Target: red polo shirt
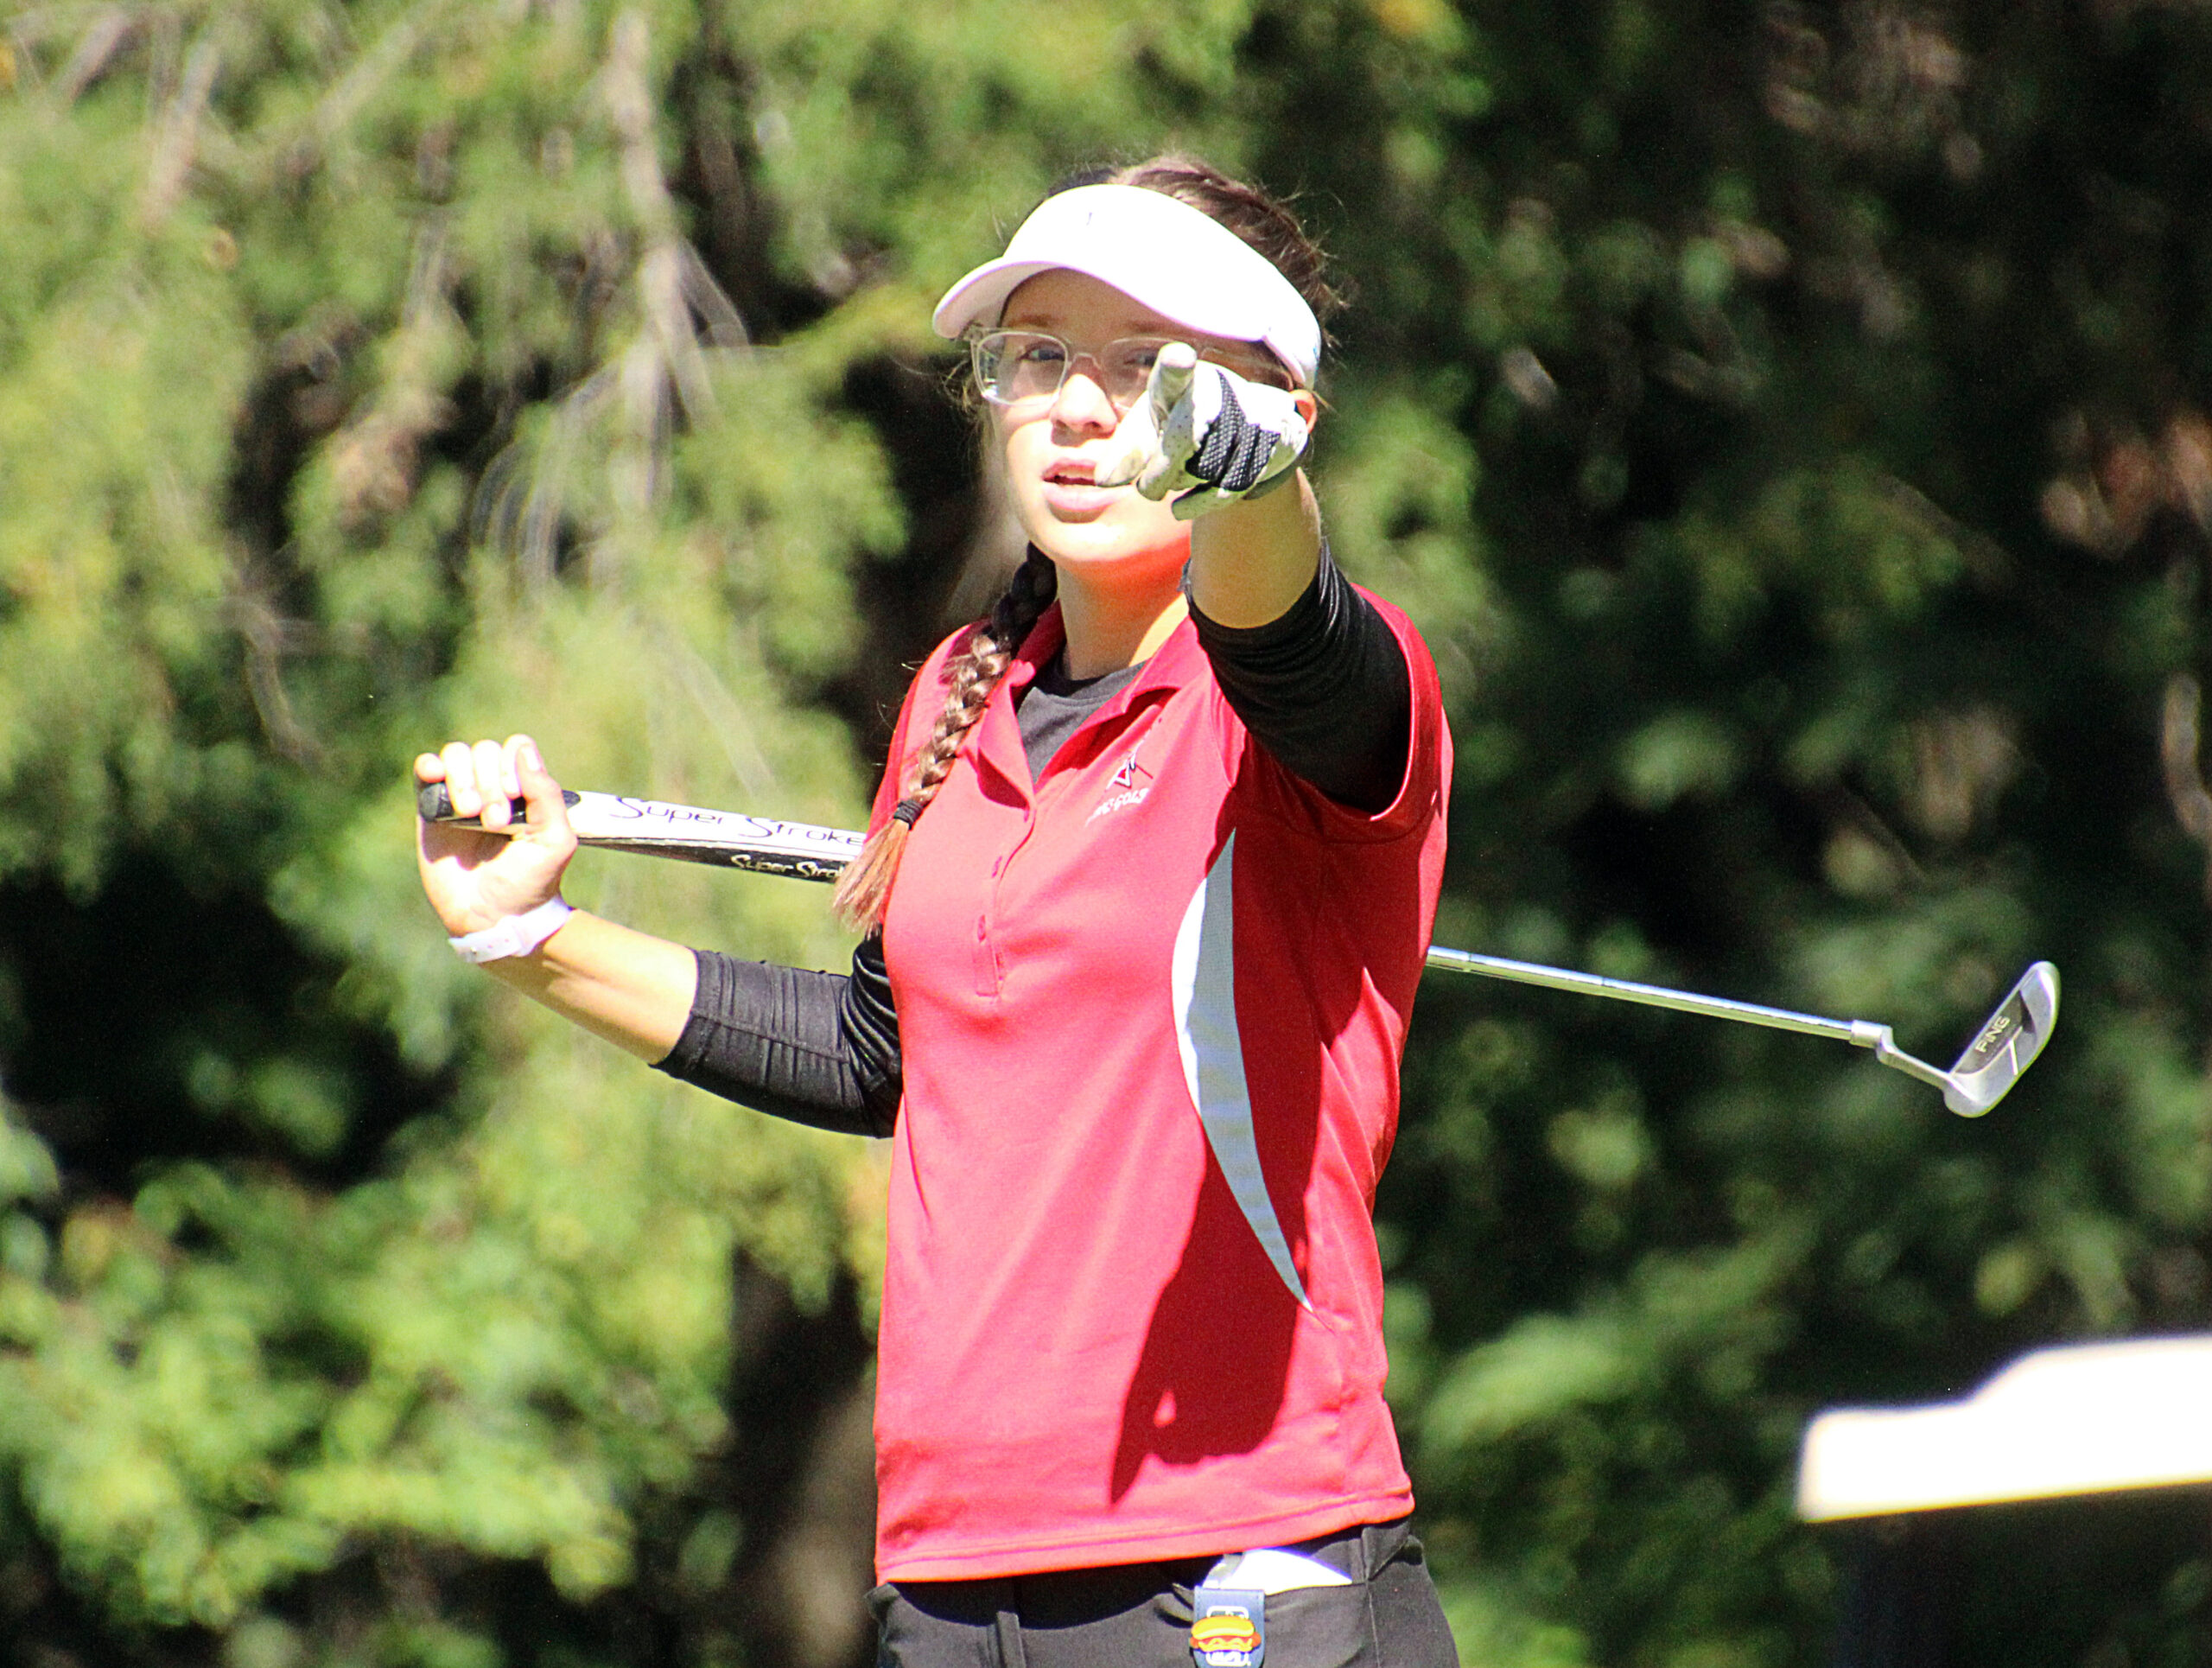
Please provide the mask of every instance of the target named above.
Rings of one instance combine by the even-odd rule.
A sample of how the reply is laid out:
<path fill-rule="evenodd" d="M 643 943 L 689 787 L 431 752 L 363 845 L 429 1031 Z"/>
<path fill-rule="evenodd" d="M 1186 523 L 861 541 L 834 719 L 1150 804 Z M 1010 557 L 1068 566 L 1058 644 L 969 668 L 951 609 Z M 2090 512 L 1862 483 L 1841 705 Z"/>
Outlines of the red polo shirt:
<path fill-rule="evenodd" d="M 1443 862 L 1450 747 L 1433 661 L 1402 614 L 1377 603 L 1408 653 L 1412 693 L 1410 767 L 1395 802 L 1376 816 L 1339 807 L 1275 763 L 1231 711 L 1186 621 L 1127 688 L 1090 716 L 1033 783 L 1011 700 L 1063 640 L 1057 608 L 1032 633 L 909 843 L 884 928 L 902 1046 L 905 1094 L 895 1134 L 876 1422 L 881 1579 L 969 1578 L 1209 1554 L 1293 1541 L 1408 1512 L 1412 1499 L 1387 1407 L 1372 1194 L 1395 1134 L 1402 1039 L 1427 950 Z M 939 709 L 947 643 L 914 681 L 875 811 L 880 824 Z"/>

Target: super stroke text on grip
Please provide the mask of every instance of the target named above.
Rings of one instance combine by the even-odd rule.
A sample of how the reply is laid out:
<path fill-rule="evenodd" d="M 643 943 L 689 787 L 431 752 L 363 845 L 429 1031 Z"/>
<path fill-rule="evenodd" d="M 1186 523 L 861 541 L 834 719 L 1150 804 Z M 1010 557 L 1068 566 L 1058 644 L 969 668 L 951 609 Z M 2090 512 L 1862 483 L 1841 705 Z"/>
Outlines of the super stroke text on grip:
<path fill-rule="evenodd" d="M 613 805 L 620 808 L 605 812 L 610 819 L 630 820 L 634 819 L 654 820 L 673 826 L 678 824 L 710 825 L 720 829 L 742 831 L 743 836 L 766 840 L 844 836 L 857 844 L 859 838 L 846 831 L 827 831 L 742 813 L 715 812 L 700 808 L 621 796 L 608 796 Z"/>

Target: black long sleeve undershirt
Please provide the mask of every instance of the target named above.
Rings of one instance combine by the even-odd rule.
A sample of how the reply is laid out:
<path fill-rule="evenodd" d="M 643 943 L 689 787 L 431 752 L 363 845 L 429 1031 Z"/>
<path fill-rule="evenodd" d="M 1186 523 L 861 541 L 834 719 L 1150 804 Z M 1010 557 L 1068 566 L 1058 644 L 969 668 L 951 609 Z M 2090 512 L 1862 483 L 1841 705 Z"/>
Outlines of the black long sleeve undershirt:
<path fill-rule="evenodd" d="M 1192 606 L 1192 622 L 1225 698 L 1252 735 L 1286 768 L 1338 804 L 1375 814 L 1395 801 L 1408 764 L 1411 683 L 1403 649 L 1379 613 L 1344 577 L 1324 549 L 1315 579 L 1283 615 L 1258 627 L 1234 628 L 1212 622 Z"/>
<path fill-rule="evenodd" d="M 674 1049 L 657 1066 L 679 1079 L 781 1117 L 837 1132 L 882 1136 L 891 1133 L 899 1099 L 900 1064 L 897 1021 L 879 936 L 872 935 L 855 951 L 849 976 L 741 959 L 712 951 L 695 951 L 698 983 L 691 1013 Z"/>
<path fill-rule="evenodd" d="M 841 1132 L 884 1136 L 894 1123 L 901 1082 L 898 1021 L 878 935 L 856 948 L 849 976 L 802 970 L 697 951 L 698 989 L 683 1034 L 659 1068 L 683 1080 L 779 1117 Z M 1340 805 L 1375 813 L 1394 801 L 1408 765 L 1411 684 L 1403 650 L 1381 615 L 1344 577 L 1325 550 L 1315 580 L 1281 618 L 1255 628 L 1222 627 L 1192 610 L 1193 627 L 1225 697 L 1251 735 L 1287 769 Z M 1033 774 L 1038 774 L 1072 729 L 1129 681 L 1130 674 L 1115 673 L 1079 684 L 1041 678 L 1016 711 Z"/>

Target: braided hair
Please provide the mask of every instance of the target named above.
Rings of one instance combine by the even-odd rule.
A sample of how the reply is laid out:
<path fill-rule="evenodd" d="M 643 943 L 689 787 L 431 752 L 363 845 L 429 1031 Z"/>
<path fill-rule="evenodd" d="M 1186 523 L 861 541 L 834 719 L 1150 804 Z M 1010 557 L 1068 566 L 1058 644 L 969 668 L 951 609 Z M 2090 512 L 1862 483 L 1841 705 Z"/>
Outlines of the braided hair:
<path fill-rule="evenodd" d="M 927 806 L 949 774 L 963 742 L 981 716 L 988 701 L 1023 640 L 1056 598 L 1058 575 L 1049 558 L 1032 545 L 987 621 L 977 623 L 944 669 L 945 700 L 926 746 L 916 755 L 901 786 L 901 797 L 890 821 L 868 838 L 860 856 L 839 876 L 833 906 L 848 925 L 866 933 L 878 930 L 912 823 Z"/>
<path fill-rule="evenodd" d="M 1057 572 L 1047 557 L 1033 545 L 987 621 L 977 623 L 944 668 L 945 699 L 926 746 L 916 755 L 901 785 L 901 796 L 890 820 L 873 834 L 839 879 L 832 905 L 848 926 L 866 934 L 879 931 L 911 829 L 947 778 L 961 748 L 1025 638 L 1057 596 Z M 1050 194 L 1094 183 L 1139 186 L 1179 200 L 1215 219 L 1274 263 L 1325 322 L 1343 302 L 1324 277 L 1324 257 L 1286 206 L 1259 188 L 1230 178 L 1196 158 L 1170 153 L 1126 167 L 1096 169 L 1067 177 Z"/>

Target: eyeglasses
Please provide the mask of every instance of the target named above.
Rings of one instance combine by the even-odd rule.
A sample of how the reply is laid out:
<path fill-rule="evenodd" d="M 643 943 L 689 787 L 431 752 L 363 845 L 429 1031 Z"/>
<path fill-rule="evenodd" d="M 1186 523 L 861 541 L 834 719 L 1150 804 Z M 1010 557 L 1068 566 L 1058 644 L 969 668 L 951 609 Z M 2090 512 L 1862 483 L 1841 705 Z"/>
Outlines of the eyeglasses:
<path fill-rule="evenodd" d="M 1071 366 L 1080 360 L 1090 360 L 1095 378 L 1117 411 L 1128 407 L 1144 393 L 1159 353 L 1170 339 L 1152 337 L 1120 338 L 1092 352 L 1079 351 L 1056 335 L 1037 331 L 998 330 L 969 339 L 971 365 L 977 388 L 986 401 L 1000 406 L 1056 397 Z"/>
<path fill-rule="evenodd" d="M 1053 334 L 1027 330 L 998 330 L 969 338 L 971 367 L 977 388 L 987 403 L 1002 406 L 1057 397 L 1071 368 L 1081 361 L 1090 361 L 1093 376 L 1117 411 L 1124 411 L 1145 393 L 1158 354 L 1174 338 L 1138 337 L 1118 339 L 1093 350 L 1079 350 Z M 1230 366 L 1247 377 L 1272 383 L 1281 380 L 1281 372 L 1274 368 Z"/>

